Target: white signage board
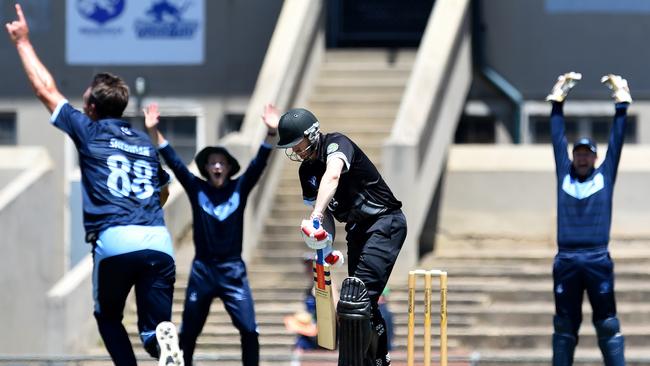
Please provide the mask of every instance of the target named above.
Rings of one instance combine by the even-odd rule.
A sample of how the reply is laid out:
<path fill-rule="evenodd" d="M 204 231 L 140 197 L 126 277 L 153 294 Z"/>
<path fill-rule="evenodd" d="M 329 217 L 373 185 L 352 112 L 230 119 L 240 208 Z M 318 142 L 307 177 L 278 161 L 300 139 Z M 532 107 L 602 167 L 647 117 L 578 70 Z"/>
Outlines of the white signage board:
<path fill-rule="evenodd" d="M 204 60 L 204 51 L 205 7 L 204 0 L 66 0 L 66 62 L 71 65 L 187 65 L 203 64 Z"/>

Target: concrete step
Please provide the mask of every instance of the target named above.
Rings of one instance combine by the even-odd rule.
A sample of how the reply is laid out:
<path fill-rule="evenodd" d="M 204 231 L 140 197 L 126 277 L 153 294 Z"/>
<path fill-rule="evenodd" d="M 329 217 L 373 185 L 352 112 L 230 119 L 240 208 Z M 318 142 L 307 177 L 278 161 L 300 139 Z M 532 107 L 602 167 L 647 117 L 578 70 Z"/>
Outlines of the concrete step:
<path fill-rule="evenodd" d="M 364 64 L 357 64 L 358 67 L 350 68 L 345 68 L 346 65 L 337 64 L 339 65 L 327 65 L 319 72 L 319 80 L 325 80 L 333 78 L 365 79 L 396 78 L 402 78 L 407 80 L 411 73 L 412 68 L 411 65 L 404 64 L 394 67 L 388 67 L 384 65 L 370 64 L 364 65 L 368 68 L 363 68 Z"/>
<path fill-rule="evenodd" d="M 533 259 L 541 257 L 552 258 L 557 252 L 557 246 L 554 238 L 544 241 L 527 242 L 524 246 L 520 241 L 490 238 L 467 238 L 460 240 L 453 240 L 445 238 L 439 243 L 435 253 L 431 253 L 422 259 L 423 263 L 431 259 L 482 259 Z M 608 247 L 613 258 L 632 256 L 650 259 L 650 240 L 631 239 L 627 240 L 613 239 Z"/>
<path fill-rule="evenodd" d="M 311 206 L 307 206 L 302 201 L 302 197 L 301 193 L 293 192 L 296 193 L 296 200 L 292 203 L 294 208 L 290 209 L 278 209 L 273 206 L 271 210 L 272 214 L 271 216 L 285 219 L 290 220 L 300 219 L 296 222 L 300 222 L 300 220 L 305 218 L 305 215 L 311 213 Z M 289 184 L 285 188 L 279 187 L 282 189 L 293 189 Z M 300 200 L 300 202 L 297 201 Z"/>
<path fill-rule="evenodd" d="M 519 327 L 499 326 L 491 327 L 483 326 L 479 328 L 461 329 L 451 329 L 449 333 L 449 338 L 458 341 L 461 345 L 476 348 L 486 348 L 495 350 L 500 349 L 504 350 L 525 348 L 550 349 L 551 345 L 552 325 L 550 322 L 547 326 L 531 326 L 524 328 Z M 626 346 L 633 347 L 640 347 L 647 346 L 647 337 L 650 327 L 644 326 L 626 326 L 623 330 Z M 597 345 L 597 338 L 592 327 L 582 327 L 580 334 L 580 345 L 594 346 Z"/>
<path fill-rule="evenodd" d="M 552 269 L 550 266 L 536 266 L 523 266 L 520 268 L 509 267 L 505 266 L 500 268 L 494 267 L 484 267 L 440 266 L 424 267 L 445 270 L 450 274 L 450 285 L 453 277 L 483 277 L 486 281 L 490 281 L 508 277 L 515 278 L 519 280 L 533 282 L 550 278 Z M 622 266 L 616 269 L 616 279 L 618 283 L 623 280 L 636 279 L 650 279 L 650 267 L 642 264 L 630 264 L 632 265 Z"/>
<path fill-rule="evenodd" d="M 383 64 L 396 64 L 405 63 L 412 64 L 416 56 L 416 49 L 393 49 L 393 50 L 374 48 L 368 49 L 329 49 L 324 55 L 324 65 L 330 65 L 338 63 L 347 65 L 363 63 L 364 64 L 370 63 Z"/>
<path fill-rule="evenodd" d="M 331 82 L 323 81 L 314 85 L 313 93 L 320 94 L 328 94 L 333 95 L 348 96 L 353 98 L 359 95 L 372 93 L 380 89 L 384 92 L 392 94 L 400 94 L 404 92 L 407 80 L 400 80 L 396 78 L 389 82 L 378 81 L 373 83 L 367 82 L 352 82 L 346 83 L 344 79 L 335 79 Z"/>
<path fill-rule="evenodd" d="M 521 348 L 519 349 L 505 349 L 501 350 L 485 349 L 477 349 L 465 356 L 472 360 L 475 365 L 501 366 L 505 364 L 519 366 L 532 366 L 547 365 L 551 363 L 552 351 L 549 349 L 537 349 Z M 601 351 L 595 346 L 581 343 L 577 348 L 575 354 L 574 364 L 589 366 L 603 366 Z M 625 355 L 627 365 L 646 365 L 650 364 L 650 351 L 645 347 L 628 347 L 626 344 Z M 454 359 L 452 355 L 450 361 Z"/>
<path fill-rule="evenodd" d="M 398 105 L 394 104 L 377 103 L 375 104 L 361 105 L 357 107 L 341 108 L 340 107 L 334 108 L 322 106 L 323 105 L 311 106 L 310 110 L 315 114 L 322 123 L 322 129 L 327 132 L 331 126 L 335 126 L 340 117 L 344 117 L 351 118 L 355 117 L 360 118 L 365 118 L 384 117 L 376 123 L 392 124 L 398 108 Z"/>
<path fill-rule="evenodd" d="M 514 253 L 512 257 L 494 256 L 487 256 L 484 258 L 470 258 L 450 257 L 440 256 L 420 264 L 423 268 L 432 267 L 445 267 L 452 268 L 478 266 L 496 268 L 503 268 L 507 267 L 512 268 L 520 267 L 524 266 L 529 267 L 547 267 L 552 266 L 555 254 L 549 251 L 538 251 L 538 255 L 525 257 L 517 257 Z M 650 258 L 642 256 L 644 255 L 635 251 L 631 251 L 628 253 L 622 253 L 612 254 L 612 258 L 617 267 L 632 265 L 641 265 L 650 264 Z M 287 184 L 286 189 L 291 187 Z"/>
<path fill-rule="evenodd" d="M 488 264 L 497 262 L 514 264 L 521 263 L 525 263 L 544 262 L 551 263 L 557 252 L 557 248 L 549 245 L 540 245 L 524 251 L 512 248 L 495 246 L 493 249 L 477 249 L 469 251 L 437 251 L 434 256 L 423 258 L 422 263 L 424 265 L 430 263 L 473 263 Z M 616 245 L 610 247 L 610 253 L 615 263 L 626 263 L 631 260 L 636 261 L 650 262 L 650 248 L 640 248 L 633 246 Z"/>
<path fill-rule="evenodd" d="M 480 291 L 482 286 L 482 291 L 489 294 L 492 302 L 498 304 L 504 303 L 525 302 L 553 301 L 552 285 L 552 280 L 550 277 L 547 281 L 526 284 L 524 281 L 518 282 L 502 283 L 502 287 L 495 284 L 485 286 L 477 285 L 475 286 L 470 283 L 463 285 L 457 283 L 454 287 L 454 291 L 467 291 L 471 292 Z M 618 280 L 615 286 L 617 300 L 620 302 L 650 302 L 650 287 L 645 280 L 630 280 L 624 281 Z"/>
<path fill-rule="evenodd" d="M 364 108 L 379 106 L 394 107 L 396 111 L 401 101 L 400 97 L 395 98 L 392 94 L 389 94 L 381 96 L 375 96 L 375 100 L 368 97 L 345 98 L 341 96 L 328 94 L 328 98 L 323 97 L 316 99 L 314 98 L 310 99 L 309 107 L 316 110 L 326 110 L 335 108 L 351 110 L 359 107 Z"/>
<path fill-rule="evenodd" d="M 317 79 L 314 85 L 317 90 L 322 90 L 321 88 L 337 87 L 360 88 L 375 88 L 376 90 L 381 89 L 387 92 L 394 92 L 396 87 L 405 88 L 408 80 L 407 78 L 399 76 L 389 76 L 391 75 L 380 78 L 364 78 L 358 77 L 354 78 L 344 77 L 331 77 L 324 79 Z"/>
<path fill-rule="evenodd" d="M 366 94 L 343 96 L 338 94 L 324 93 L 315 93 L 309 97 L 308 107 L 313 107 L 319 105 L 336 104 L 335 106 L 341 105 L 345 108 L 353 108 L 358 103 L 369 103 L 374 105 L 386 103 L 400 103 L 404 92 L 386 91 L 379 89 L 374 92 Z"/>
<path fill-rule="evenodd" d="M 555 308 L 554 303 L 551 301 L 547 303 L 537 302 L 530 304 L 520 304 L 516 303 L 504 304 L 497 306 L 490 306 L 486 309 L 473 309 L 460 313 L 454 313 L 455 315 L 473 319 L 475 327 L 492 326 L 498 326 L 504 324 L 523 327 L 536 326 L 545 326 L 552 323 Z M 639 303 L 633 304 L 622 301 L 618 301 L 617 308 L 618 317 L 621 323 L 621 326 L 624 332 L 628 325 L 646 325 L 650 330 L 650 306 L 644 303 Z M 583 323 L 582 328 L 592 327 L 591 318 L 591 307 L 586 302 L 583 307 Z"/>

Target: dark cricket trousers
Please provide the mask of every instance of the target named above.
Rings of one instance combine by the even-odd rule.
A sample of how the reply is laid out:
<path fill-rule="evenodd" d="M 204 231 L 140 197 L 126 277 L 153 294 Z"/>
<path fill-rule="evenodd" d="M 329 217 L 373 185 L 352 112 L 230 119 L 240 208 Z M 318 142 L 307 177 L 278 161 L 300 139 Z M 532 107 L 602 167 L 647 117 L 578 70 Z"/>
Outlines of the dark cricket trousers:
<path fill-rule="evenodd" d="M 614 264 L 606 247 L 593 249 L 571 250 L 560 250 L 555 258 L 553 267 L 554 289 L 556 315 L 570 320 L 573 329 L 573 334 L 577 340 L 579 328 L 582 320 L 582 308 L 583 296 L 585 289 L 593 310 L 593 322 L 616 316 L 616 306 L 614 290 Z"/>
<path fill-rule="evenodd" d="M 186 293 L 180 336 L 180 344 L 184 354 L 185 366 L 191 366 L 197 339 L 201 332 L 208 316 L 211 303 L 215 297 L 221 298 L 234 326 L 240 331 L 242 350 L 243 366 L 256 366 L 259 362 L 259 346 L 257 325 L 255 320 L 254 303 L 248 281 L 245 263 L 240 259 L 223 262 L 209 261 L 194 259 Z"/>
<path fill-rule="evenodd" d="M 378 300 L 386 285 L 405 239 L 407 231 L 406 219 L 401 210 L 396 210 L 360 223 L 346 223 L 348 250 L 348 274 L 361 279 L 366 287 L 371 301 L 372 311 L 372 322 L 375 329 L 381 329 L 376 357 L 384 360 L 388 350 L 388 340 L 385 321 L 379 309 Z"/>
<path fill-rule="evenodd" d="M 157 341 L 155 335 L 155 328 L 161 321 L 170 321 L 173 292 L 173 287 L 175 280 L 175 266 L 174 259 L 166 253 L 154 250 L 142 250 L 105 258 L 99 261 L 95 258 L 93 278 L 95 305 L 94 313 L 98 326 L 100 334 L 115 365 L 120 366 L 136 366 L 136 358 L 126 330 L 122 324 L 123 312 L 126 299 L 131 289 L 135 285 L 135 291 L 139 333 L 146 351 L 153 357 L 158 357 Z"/>

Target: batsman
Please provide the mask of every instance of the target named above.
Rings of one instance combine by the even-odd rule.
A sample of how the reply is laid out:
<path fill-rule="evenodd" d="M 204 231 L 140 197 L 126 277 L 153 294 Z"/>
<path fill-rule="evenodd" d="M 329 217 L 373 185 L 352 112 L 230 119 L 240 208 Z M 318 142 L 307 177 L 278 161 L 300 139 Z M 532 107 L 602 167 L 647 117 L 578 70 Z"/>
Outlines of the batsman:
<path fill-rule="evenodd" d="M 334 232 L 333 218 L 345 224 L 348 260 L 348 276 L 340 286 L 340 297 L 336 308 L 339 324 L 339 366 L 390 365 L 390 357 L 388 353 L 386 325 L 378 306 L 378 300 L 387 282 L 405 239 L 407 231 L 405 217 L 401 210 L 401 202 L 397 200 L 369 158 L 351 139 L 340 133 L 322 133 L 318 119 L 309 110 L 298 108 L 289 110 L 281 116 L 276 110 L 277 118 L 264 120 L 268 127 L 273 128 L 277 120 L 279 137 L 278 148 L 283 148 L 290 159 L 301 163 L 298 171 L 305 204 L 313 208 L 308 220 L 303 220 L 300 228 L 304 235 L 306 244 L 313 249 L 320 249 L 329 245 Z M 331 234 L 325 236 L 319 235 L 308 235 L 324 229 Z"/>

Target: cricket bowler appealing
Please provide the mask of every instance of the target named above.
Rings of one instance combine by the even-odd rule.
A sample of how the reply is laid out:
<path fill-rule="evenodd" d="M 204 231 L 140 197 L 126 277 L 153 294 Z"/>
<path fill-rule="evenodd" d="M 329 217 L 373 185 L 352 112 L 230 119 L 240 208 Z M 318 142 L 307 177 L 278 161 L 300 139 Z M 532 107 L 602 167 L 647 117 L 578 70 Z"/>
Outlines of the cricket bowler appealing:
<path fill-rule="evenodd" d="M 374 165 L 359 147 L 345 135 L 338 133 L 321 134 L 318 120 L 309 110 L 299 108 L 289 110 L 279 120 L 279 148 L 284 148 L 290 159 L 301 162 L 299 173 L 304 202 L 313 209 L 309 220 L 303 220 L 301 227 L 303 233 L 316 232 L 324 228 L 333 234 L 332 216 L 337 220 L 346 224 L 348 251 L 348 277 L 342 282 L 337 309 L 339 324 L 339 365 L 391 365 L 387 349 L 387 336 L 385 322 L 379 310 L 378 300 L 388 280 L 406 236 L 406 219 L 400 208 L 402 204 L 394 196 Z M 313 249 L 321 249 L 327 244 L 316 239 L 317 235 L 305 235 L 306 244 Z M 322 241 L 332 241 L 330 236 Z M 315 219 L 318 225 L 312 225 Z"/>
<path fill-rule="evenodd" d="M 613 191 L 625 136 L 627 109 L 632 100 L 626 80 L 619 76 L 610 74 L 602 77 L 601 82 L 612 90 L 615 101 L 615 114 L 605 158 L 602 164 L 596 168 L 597 150 L 596 144 L 589 138 L 580 138 L 572 146 L 573 161 L 569 158 L 563 111 L 563 103 L 569 91 L 581 78 L 581 74 L 572 72 L 560 76 L 546 100 L 552 102 L 550 122 L 557 177 L 557 231 L 558 251 L 553 264 L 554 293 L 555 301 L 554 332 L 552 340 L 553 354 L 553 366 L 569 366 L 573 364 L 574 351 L 578 341 L 578 333 L 582 318 L 583 295 L 586 291 L 593 310 L 593 320 L 602 354 L 606 366 L 625 366 L 624 351 L 624 340 L 616 313 L 616 305 L 614 291 L 614 266 L 608 250 L 611 222 Z"/>
<path fill-rule="evenodd" d="M 87 240 L 93 247 L 93 282 L 94 312 L 99 332 L 115 366 L 134 366 L 137 362 L 127 331 L 122 323 L 125 302 L 131 289 L 135 287 L 139 335 L 146 351 L 152 356 L 160 359 L 160 364 L 182 366 L 174 325 L 170 324 L 175 277 L 175 262 L 171 235 L 165 226 L 161 203 L 165 200 L 169 176 L 161 167 L 154 147 L 145 133 L 134 129 L 121 117 L 129 99 L 129 89 L 122 79 L 109 73 L 97 73 L 83 95 L 83 113 L 72 107 L 59 91 L 51 74 L 38 57 L 29 39 L 29 29 L 20 5 L 16 4 L 17 19 L 6 25 L 7 31 L 16 48 L 28 80 L 36 95 L 51 114 L 51 123 L 70 137 L 76 146 L 81 173 L 84 226 Z"/>

